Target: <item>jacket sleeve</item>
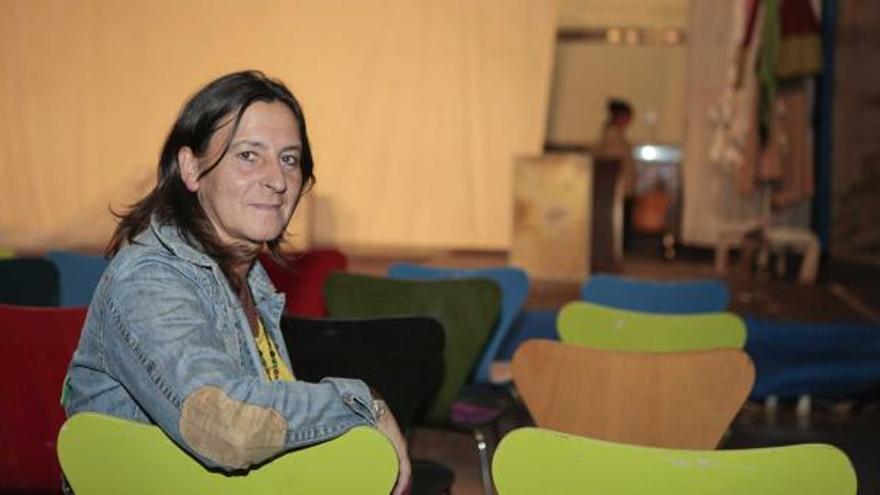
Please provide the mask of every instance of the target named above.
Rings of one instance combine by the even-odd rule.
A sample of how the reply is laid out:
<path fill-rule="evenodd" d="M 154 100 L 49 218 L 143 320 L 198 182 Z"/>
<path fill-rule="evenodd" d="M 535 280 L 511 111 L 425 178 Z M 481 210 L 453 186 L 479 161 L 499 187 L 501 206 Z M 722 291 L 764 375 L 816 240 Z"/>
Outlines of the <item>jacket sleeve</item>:
<path fill-rule="evenodd" d="M 138 262 L 140 266 L 119 274 L 112 282 L 103 332 L 103 355 L 107 371 L 124 386 L 150 418 L 176 442 L 209 466 L 232 470 L 248 468 L 284 451 L 333 438 L 358 425 L 374 425 L 369 388 L 360 380 L 326 379 L 319 383 L 269 381 L 245 375 L 238 360 L 228 352 L 209 305 L 220 301 L 204 301 L 197 295 L 206 291 L 198 282 L 169 264 L 154 260 Z"/>

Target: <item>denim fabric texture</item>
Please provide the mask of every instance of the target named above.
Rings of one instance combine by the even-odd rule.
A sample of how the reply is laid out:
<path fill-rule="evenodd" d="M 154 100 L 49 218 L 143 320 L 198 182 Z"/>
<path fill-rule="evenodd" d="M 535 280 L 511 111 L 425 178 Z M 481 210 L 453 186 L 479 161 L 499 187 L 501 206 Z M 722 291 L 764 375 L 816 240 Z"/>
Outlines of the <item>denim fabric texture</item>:
<path fill-rule="evenodd" d="M 87 410 L 157 425 L 172 439 L 207 466 L 231 469 L 194 451 L 180 431 L 182 407 L 190 395 L 207 387 L 220 389 L 234 402 L 274 410 L 287 424 L 283 448 L 277 453 L 336 437 L 356 425 L 375 425 L 369 388 L 360 380 L 325 378 L 319 383 L 267 381 L 263 370 L 245 312 L 216 262 L 185 240 L 174 225 L 160 224 L 154 218 L 150 226 L 113 258 L 98 285 L 86 319 L 79 345 L 70 364 L 64 404 L 68 416 Z M 287 366 L 292 366 L 279 327 L 285 296 L 276 292 L 258 261 L 247 276 L 260 316 Z"/>

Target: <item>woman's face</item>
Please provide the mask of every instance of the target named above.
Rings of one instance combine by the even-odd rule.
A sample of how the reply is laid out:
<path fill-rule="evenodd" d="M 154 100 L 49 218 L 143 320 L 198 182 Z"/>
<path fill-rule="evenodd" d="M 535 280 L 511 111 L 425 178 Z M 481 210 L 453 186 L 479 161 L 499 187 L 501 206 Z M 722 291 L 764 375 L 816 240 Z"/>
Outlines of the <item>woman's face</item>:
<path fill-rule="evenodd" d="M 223 244 L 257 247 L 262 243 L 277 238 L 286 227 L 292 215 L 302 189 L 301 157 L 302 145 L 300 130 L 293 112 L 282 102 L 255 102 L 246 109 L 226 154 L 218 165 L 204 177 L 198 178 L 199 173 L 212 165 L 222 151 L 232 127 L 232 116 L 228 116 L 226 125 L 214 133 L 203 156 L 195 156 L 190 148 L 182 148 L 178 156 L 182 177 L 190 191 L 194 192 Z"/>

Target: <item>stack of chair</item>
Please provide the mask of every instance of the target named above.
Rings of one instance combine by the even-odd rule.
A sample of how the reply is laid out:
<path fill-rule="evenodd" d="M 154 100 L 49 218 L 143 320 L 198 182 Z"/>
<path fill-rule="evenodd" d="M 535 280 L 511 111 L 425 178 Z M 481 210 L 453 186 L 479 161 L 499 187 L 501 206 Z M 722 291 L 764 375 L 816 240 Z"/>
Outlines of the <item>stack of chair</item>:
<path fill-rule="evenodd" d="M 424 425 L 460 428 L 464 426 L 472 430 L 480 457 L 485 491 L 491 491 L 489 451 L 486 439 L 485 420 L 464 425 L 453 416 L 453 408 L 485 348 L 501 308 L 501 289 L 493 280 L 482 278 L 468 278 L 441 280 L 402 280 L 355 274 L 337 273 L 330 276 L 325 285 L 325 297 L 330 315 L 335 318 L 359 318 L 401 316 L 419 316 L 436 318 L 444 329 L 446 346 L 443 365 L 443 376 L 439 391 L 425 418 Z"/>
<path fill-rule="evenodd" d="M 539 426 L 602 439 L 663 447 L 690 448 L 715 448 L 747 397 L 754 381 L 754 366 L 742 349 L 745 341 L 745 326 L 738 316 L 728 313 L 655 313 L 610 307 L 591 302 L 577 301 L 568 304 L 560 311 L 557 323 L 562 343 L 550 341 L 529 341 L 519 347 L 512 364 L 514 379 L 525 402 Z M 661 299 L 667 309 L 688 309 L 665 292 L 652 299 L 640 299 L 648 290 L 636 291 L 633 298 L 620 297 L 631 307 L 648 306 L 659 309 Z M 586 295 L 614 292 L 587 290 L 596 277 L 585 286 Z M 623 286 L 633 286 L 634 280 L 623 281 Z M 656 288 L 658 284 L 648 283 L 648 289 Z M 607 277 L 600 284 L 608 288 Z M 609 297 L 597 297 L 608 303 Z"/>
<path fill-rule="evenodd" d="M 751 398 L 757 400 L 772 398 L 789 399 L 799 398 L 802 402 L 798 412 L 804 413 L 809 412 L 809 397 L 816 396 L 832 399 L 858 399 L 875 391 L 880 383 L 880 327 L 874 324 L 845 322 L 831 323 L 782 321 L 750 317 L 745 317 L 749 337 L 746 348 L 754 360 L 758 371 L 756 382 Z"/>
<path fill-rule="evenodd" d="M 490 337 L 483 350 L 473 371 L 472 382 L 481 385 L 506 383 L 503 379 L 494 378 L 491 372 L 493 363 L 498 359 L 500 349 L 521 313 L 529 293 L 529 278 L 523 270 L 512 266 L 465 269 L 419 265 L 408 263 L 392 264 L 388 271 L 388 276 L 395 279 L 416 280 L 441 280 L 475 278 L 484 278 L 496 281 L 501 291 L 501 307 L 499 316 L 491 332 Z"/>
<path fill-rule="evenodd" d="M 723 312 L 730 293 L 719 283 L 698 283 L 689 287 L 703 287 L 680 300 L 669 297 L 681 284 L 650 283 L 626 296 L 617 289 L 639 281 L 629 280 L 611 284 L 600 276 L 598 288 L 585 286 L 582 294 L 592 302 L 573 302 L 563 308 L 557 321 L 562 342 L 535 340 L 521 345 L 514 356 L 512 369 L 514 380 L 538 427 L 513 431 L 501 443 L 494 458 L 493 470 L 499 495 L 535 493 L 614 493 L 618 494 L 677 493 L 856 494 L 856 476 L 847 455 L 829 445 L 809 445 L 736 451 L 713 451 L 750 393 L 755 377 L 754 365 L 742 348 L 746 339 L 745 325 L 737 316 Z"/>

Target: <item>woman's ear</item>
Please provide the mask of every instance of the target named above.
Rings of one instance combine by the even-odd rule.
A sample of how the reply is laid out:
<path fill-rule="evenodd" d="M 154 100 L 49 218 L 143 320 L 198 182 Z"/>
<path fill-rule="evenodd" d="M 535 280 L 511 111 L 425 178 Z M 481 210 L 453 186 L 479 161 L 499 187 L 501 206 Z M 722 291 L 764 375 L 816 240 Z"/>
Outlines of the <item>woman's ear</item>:
<path fill-rule="evenodd" d="M 179 149 L 177 157 L 181 178 L 189 191 L 196 192 L 199 187 L 199 163 L 197 157 L 189 147 L 185 146 Z"/>

